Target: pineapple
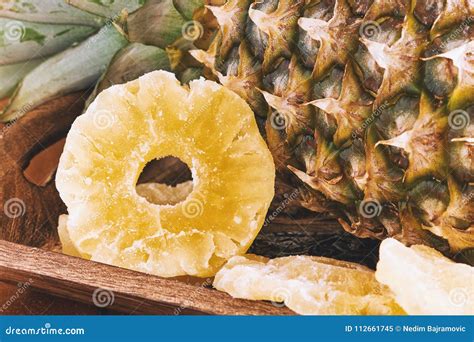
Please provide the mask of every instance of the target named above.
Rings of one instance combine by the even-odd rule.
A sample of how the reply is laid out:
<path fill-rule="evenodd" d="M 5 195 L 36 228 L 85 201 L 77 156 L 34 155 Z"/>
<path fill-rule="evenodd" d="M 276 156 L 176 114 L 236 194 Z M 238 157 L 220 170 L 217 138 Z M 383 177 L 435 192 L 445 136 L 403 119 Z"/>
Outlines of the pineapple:
<path fill-rule="evenodd" d="M 474 8 L 471 1 L 401 1 L 397 2 L 340 0 L 332 1 L 243 1 L 229 0 L 224 5 L 206 7 L 215 15 L 220 28 L 209 49 L 190 52 L 207 67 L 207 74 L 246 98 L 265 129 L 265 136 L 275 160 L 279 178 L 299 189 L 299 205 L 315 212 L 329 212 L 336 215 L 345 229 L 361 237 L 385 238 L 392 235 L 408 244 L 421 243 L 430 245 L 452 255 L 466 252 L 474 247 L 474 92 Z"/>
<path fill-rule="evenodd" d="M 188 87 L 182 87 L 171 72 L 154 71 L 126 84 L 112 86 L 100 93 L 84 114 L 77 118 L 68 135 L 56 176 L 56 185 L 69 213 L 68 219 L 61 218 L 59 232 L 66 252 L 96 261 L 167 277 L 189 275 L 204 277 L 213 275 L 231 256 L 244 253 L 250 246 L 263 224 L 267 210 L 273 197 L 275 170 L 271 154 L 259 132 L 252 112 L 246 102 L 226 88 L 214 82 L 202 79 L 190 82 Z M 161 186 L 136 186 L 139 175 L 149 161 L 170 155 L 179 158 L 189 166 L 193 173 L 192 191 L 184 195 L 190 184 L 180 185 L 174 198 L 161 188 L 161 195 L 153 197 Z M 163 197 L 168 197 L 170 204 L 163 204 Z"/>
<path fill-rule="evenodd" d="M 409 248 L 392 238 L 383 241 L 380 250 L 380 260 L 377 265 L 376 278 L 379 282 L 388 286 L 393 292 L 397 301 L 408 314 L 417 315 L 470 315 L 474 314 L 474 267 L 459 263 L 455 263 L 442 255 L 437 251 L 427 246 L 421 245 L 414 245 Z"/>
<path fill-rule="evenodd" d="M 338 219 L 344 229 L 358 236 L 381 239 L 394 237 L 408 244 L 426 244 L 460 260 L 472 262 L 474 209 L 474 7 L 470 0 L 355 1 L 351 0 L 208 0 L 88 1 L 3 1 L 0 7 L 3 43 L 0 47 L 0 77 L 8 73 L 15 76 L 0 84 L 0 94 L 11 97 L 11 102 L 0 116 L 1 121 L 10 121 L 24 114 L 25 110 L 58 95 L 95 86 L 91 99 L 111 84 L 125 82 L 154 69 L 172 70 L 185 82 L 200 75 L 218 81 L 245 99 L 255 113 L 260 130 L 271 150 L 277 169 L 277 201 L 285 192 L 298 195 L 285 209 L 293 217 L 301 212 L 326 213 Z M 65 24 L 71 29 L 64 35 L 59 35 Z"/>
<path fill-rule="evenodd" d="M 234 256 L 216 275 L 213 285 L 217 289 L 229 293 L 232 297 L 256 300 L 268 300 L 278 307 L 283 303 L 298 314 L 315 315 L 332 315 L 336 314 L 353 315 L 375 315 L 404 314 L 404 312 L 395 301 L 389 288 L 377 282 L 373 271 L 358 264 L 320 257 L 302 256 L 294 256 L 269 259 L 249 254 L 242 256 Z"/>

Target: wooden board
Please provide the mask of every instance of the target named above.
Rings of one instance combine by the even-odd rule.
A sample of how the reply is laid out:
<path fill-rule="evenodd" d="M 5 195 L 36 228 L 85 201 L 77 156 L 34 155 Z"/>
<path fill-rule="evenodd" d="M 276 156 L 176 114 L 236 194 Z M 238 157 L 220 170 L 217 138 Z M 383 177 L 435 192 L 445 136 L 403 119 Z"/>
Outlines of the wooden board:
<path fill-rule="evenodd" d="M 136 308 L 135 313 L 148 314 L 205 314 L 228 315 L 290 315 L 294 313 L 285 307 L 278 307 L 266 302 L 235 299 L 224 293 L 202 286 L 191 285 L 179 280 L 162 278 L 60 254 L 4 241 L 0 241 L 0 279 L 15 282 L 29 283 L 31 287 L 53 294 L 89 304 L 93 302 L 93 292 L 99 289 L 104 292 L 113 293 L 113 302 L 108 308 L 129 313 L 131 309 Z"/>

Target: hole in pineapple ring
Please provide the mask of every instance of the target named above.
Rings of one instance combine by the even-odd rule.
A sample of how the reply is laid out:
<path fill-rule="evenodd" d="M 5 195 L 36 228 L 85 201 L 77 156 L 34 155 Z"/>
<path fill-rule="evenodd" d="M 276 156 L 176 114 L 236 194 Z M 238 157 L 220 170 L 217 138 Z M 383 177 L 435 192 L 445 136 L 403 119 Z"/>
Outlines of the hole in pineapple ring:
<path fill-rule="evenodd" d="M 140 175 L 136 186 L 137 194 L 146 199 L 149 203 L 159 205 L 175 205 L 184 201 L 193 190 L 193 182 L 191 170 L 188 165 L 178 158 L 171 156 L 161 158 L 152 160 L 145 166 Z"/>

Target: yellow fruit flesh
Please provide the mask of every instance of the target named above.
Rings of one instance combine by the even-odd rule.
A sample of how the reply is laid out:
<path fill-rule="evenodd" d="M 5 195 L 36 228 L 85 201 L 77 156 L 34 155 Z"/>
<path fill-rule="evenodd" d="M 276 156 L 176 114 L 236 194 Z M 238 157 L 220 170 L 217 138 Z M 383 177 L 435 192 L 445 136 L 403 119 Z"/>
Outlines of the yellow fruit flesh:
<path fill-rule="evenodd" d="M 151 203 L 159 205 L 174 205 L 185 200 L 187 196 L 191 193 L 193 186 L 192 180 L 174 186 L 170 186 L 160 183 L 146 183 L 137 185 L 136 190 L 139 195 Z M 74 246 L 74 244 L 70 238 L 67 226 L 68 215 L 60 215 L 58 222 L 58 233 L 62 248 L 62 253 L 70 255 L 80 257 L 80 254 Z"/>
<path fill-rule="evenodd" d="M 428 246 L 416 245 L 409 248 L 394 239 L 387 239 L 382 242 L 380 252 L 380 260 L 377 266 L 376 276 L 377 280 L 391 288 L 395 295 L 398 302 L 408 314 L 419 315 L 439 315 L 443 314 L 468 315 L 474 314 L 474 267 L 454 262 Z"/>
<path fill-rule="evenodd" d="M 206 277 L 213 274 L 229 257 L 246 251 L 261 227 L 274 191 L 274 167 L 271 155 L 259 133 L 252 112 L 246 103 L 232 92 L 212 82 L 202 80 L 190 82 L 190 89 L 181 86 L 172 74 L 158 70 L 124 85 L 114 86 L 102 92 L 84 114 L 75 121 L 69 134 L 58 170 L 56 182 L 61 196 L 68 208 L 67 230 L 75 248 L 85 258 L 163 276 L 193 275 Z M 175 205 L 155 205 L 138 195 L 135 185 L 142 170 L 149 161 L 166 156 L 176 156 L 189 166 L 193 174 L 193 190 L 183 201 Z"/>
<path fill-rule="evenodd" d="M 273 302 L 284 302 L 287 307 L 300 314 L 315 315 L 330 315 L 334 314 L 357 315 L 366 314 L 375 315 L 404 314 L 403 310 L 396 304 L 388 288 L 378 283 L 375 279 L 373 271 L 357 264 L 319 257 L 303 256 L 286 257 L 269 260 L 265 258 L 251 255 L 234 257 L 217 273 L 213 285 L 219 290 L 227 292 L 234 297 L 257 300 L 269 300 Z"/>

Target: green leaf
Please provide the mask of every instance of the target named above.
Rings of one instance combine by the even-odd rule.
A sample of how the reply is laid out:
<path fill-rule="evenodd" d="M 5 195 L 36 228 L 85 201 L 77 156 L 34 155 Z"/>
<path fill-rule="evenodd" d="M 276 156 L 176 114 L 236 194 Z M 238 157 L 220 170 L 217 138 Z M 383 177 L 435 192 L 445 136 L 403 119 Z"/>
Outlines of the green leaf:
<path fill-rule="evenodd" d="M 113 19 L 120 15 L 124 9 L 129 13 L 133 12 L 142 6 L 145 2 L 145 0 L 66 0 L 69 4 L 82 10 L 108 19 Z"/>
<path fill-rule="evenodd" d="M 96 34 L 77 46 L 64 51 L 50 58 L 31 71 L 23 80 L 16 90 L 9 104 L 0 115 L 0 121 L 7 122 L 15 119 L 23 115 L 31 109 L 53 98 L 91 87 L 104 71 L 117 51 L 129 43 L 123 33 L 118 31 L 114 25 L 107 25 Z"/>
<path fill-rule="evenodd" d="M 0 66 L 0 100 L 11 95 L 18 84 L 23 78 L 27 74 L 44 60 L 42 59 L 37 59 L 15 64 Z"/>
<path fill-rule="evenodd" d="M 187 68 L 187 69 L 183 71 L 181 75 L 180 80 L 183 84 L 187 84 L 188 83 L 192 80 L 198 79 L 203 75 L 203 71 L 202 68 Z"/>
<path fill-rule="evenodd" d="M 159 48 L 152 46 L 148 46 L 138 43 L 131 43 L 116 54 L 112 60 L 108 68 L 101 78 L 87 102 L 89 105 L 101 91 L 115 84 L 121 84 L 135 79 L 149 72 L 156 70 L 164 70 L 171 71 L 170 63 L 166 52 Z"/>
<path fill-rule="evenodd" d="M 48 56 L 61 51 L 93 34 L 96 28 L 88 26 L 40 24 L 9 19 L 0 18 L 0 65 L 19 63 L 19 62 Z"/>
<path fill-rule="evenodd" d="M 177 10 L 174 6 L 172 0 L 150 0 L 141 8 L 128 17 L 127 23 L 129 38 L 131 42 L 137 42 L 149 45 L 157 46 L 163 49 L 181 37 L 183 28 L 188 21 Z"/>
<path fill-rule="evenodd" d="M 173 0 L 174 5 L 175 7 L 183 16 L 189 20 L 192 20 L 193 16 L 195 10 L 204 6 L 204 1 L 202 0 Z"/>
<path fill-rule="evenodd" d="M 0 17 L 13 19 L 23 21 L 27 21 L 40 23 L 53 24 L 83 25 L 87 26 L 100 27 L 103 25 L 104 19 L 95 15 L 88 13 L 69 5 L 63 0 L 8 0 L 0 2 Z"/>

